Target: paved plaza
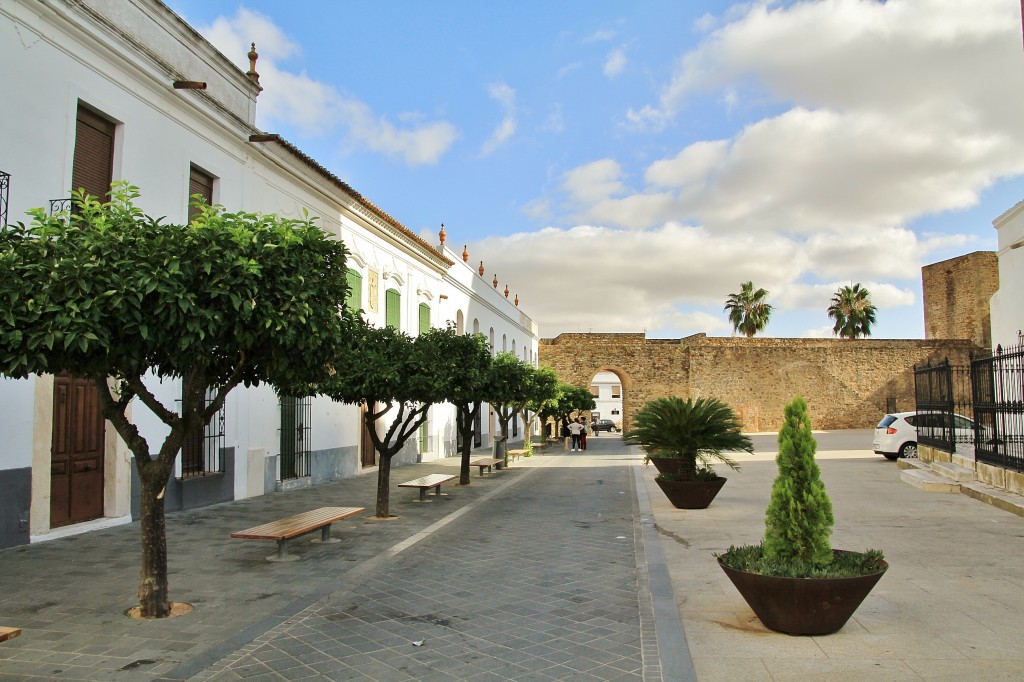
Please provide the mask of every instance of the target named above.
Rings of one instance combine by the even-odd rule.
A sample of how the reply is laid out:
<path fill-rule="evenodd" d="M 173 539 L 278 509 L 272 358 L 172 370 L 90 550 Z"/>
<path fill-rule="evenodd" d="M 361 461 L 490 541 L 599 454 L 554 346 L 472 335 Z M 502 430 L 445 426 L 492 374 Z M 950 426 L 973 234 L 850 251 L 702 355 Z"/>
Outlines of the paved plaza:
<path fill-rule="evenodd" d="M 398 488 L 398 482 L 432 473 L 456 473 L 457 459 L 418 464 L 392 471 L 392 521 L 372 520 L 376 477 L 371 473 L 329 484 L 168 515 L 171 598 L 194 605 L 192 614 L 155 621 L 135 621 L 122 615 L 134 603 L 139 561 L 138 526 L 131 524 L 0 551 L 0 626 L 21 626 L 23 635 L 0 644 L 0 680 L 667 680 L 1020 680 L 1024 669 L 1024 580 L 1020 572 L 1024 519 L 962 495 L 925 493 L 900 482 L 895 464 L 858 447 L 860 434 L 832 439 L 844 449 L 822 449 L 818 456 L 837 516 L 834 546 L 848 549 L 881 548 L 891 569 L 841 632 L 825 637 L 793 637 L 765 631 L 718 567 L 712 553 L 759 538 L 775 468 L 772 437 L 756 437 L 758 454 L 740 457 L 742 465 L 707 511 L 681 511 L 668 505 L 638 453 L 623 446 L 619 436 L 591 437 L 585 454 L 550 449 L 481 478 L 474 468 L 471 486 L 444 485 L 441 496 L 420 504 L 417 491 Z M 334 525 L 335 545 L 298 539 L 289 551 L 300 560 L 283 564 L 265 560 L 276 551 L 272 542 L 229 538 L 231 532 L 321 506 L 362 506 L 367 512 Z"/>

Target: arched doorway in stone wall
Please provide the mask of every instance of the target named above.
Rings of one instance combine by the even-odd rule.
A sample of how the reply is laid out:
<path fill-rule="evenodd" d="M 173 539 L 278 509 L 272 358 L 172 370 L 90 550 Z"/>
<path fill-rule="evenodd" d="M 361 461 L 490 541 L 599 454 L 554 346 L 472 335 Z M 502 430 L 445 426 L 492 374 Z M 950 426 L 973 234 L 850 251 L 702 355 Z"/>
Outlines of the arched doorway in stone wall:
<path fill-rule="evenodd" d="M 596 403 L 595 412 L 598 419 L 610 419 L 615 425 L 616 431 L 621 432 L 624 425 L 625 382 L 620 372 L 610 368 L 602 368 L 592 375 L 589 384 L 590 389 Z"/>

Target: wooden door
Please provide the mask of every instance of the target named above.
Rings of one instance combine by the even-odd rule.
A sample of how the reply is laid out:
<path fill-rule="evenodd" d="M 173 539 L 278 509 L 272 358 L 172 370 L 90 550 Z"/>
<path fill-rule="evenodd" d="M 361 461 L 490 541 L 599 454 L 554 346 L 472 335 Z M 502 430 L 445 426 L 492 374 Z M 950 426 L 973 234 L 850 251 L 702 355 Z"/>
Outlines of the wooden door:
<path fill-rule="evenodd" d="M 367 409 L 365 405 L 361 405 L 360 416 L 360 429 L 361 437 L 360 441 L 361 459 L 361 463 L 363 467 L 371 467 L 376 465 L 376 452 L 366 422 L 365 417 Z"/>
<path fill-rule="evenodd" d="M 51 459 L 51 527 L 57 527 L 103 517 L 104 449 L 104 423 L 95 387 L 90 380 L 72 377 L 65 373 L 55 377 L 53 409 L 53 423 Z"/>

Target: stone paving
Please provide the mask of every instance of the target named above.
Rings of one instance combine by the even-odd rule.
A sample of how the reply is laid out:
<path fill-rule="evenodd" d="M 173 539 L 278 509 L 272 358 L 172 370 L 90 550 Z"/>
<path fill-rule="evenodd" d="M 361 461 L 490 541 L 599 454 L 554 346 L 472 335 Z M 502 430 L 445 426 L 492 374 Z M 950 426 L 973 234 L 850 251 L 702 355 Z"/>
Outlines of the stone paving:
<path fill-rule="evenodd" d="M 139 553 L 136 524 L 0 551 L 5 588 L 0 595 L 0 620 L 24 628 L 23 636 L 0 646 L 0 679 L 165 680 L 312 679 L 351 680 L 662 680 L 662 660 L 647 569 L 635 456 L 624 456 L 620 438 L 592 438 L 588 453 L 553 453 L 520 460 L 509 469 L 481 477 L 474 472 L 471 486 L 445 486 L 444 495 L 419 504 L 418 493 L 397 488 L 398 482 L 430 473 L 453 471 L 455 460 L 414 465 L 392 471 L 392 510 L 399 520 L 371 520 L 376 475 L 370 474 L 311 488 L 233 502 L 168 516 L 171 598 L 196 607 L 190 615 L 140 623 L 121 614 L 134 603 Z M 298 539 L 290 550 L 299 562 L 267 563 L 273 542 L 229 539 L 230 532 L 328 504 L 367 507 L 366 515 L 335 524 L 332 535 L 342 542 L 325 546 Z M 665 654 L 671 669 L 686 668 L 681 628 L 669 616 L 666 630 L 678 638 Z M 670 584 L 657 586 L 663 603 L 672 603 Z"/>

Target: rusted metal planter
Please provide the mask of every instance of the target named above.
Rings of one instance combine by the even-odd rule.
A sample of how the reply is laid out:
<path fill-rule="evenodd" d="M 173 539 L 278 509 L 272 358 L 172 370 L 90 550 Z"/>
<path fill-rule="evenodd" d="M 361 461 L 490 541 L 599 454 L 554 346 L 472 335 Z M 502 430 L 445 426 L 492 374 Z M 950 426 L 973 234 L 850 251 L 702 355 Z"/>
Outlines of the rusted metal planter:
<path fill-rule="evenodd" d="M 664 474 L 672 474 L 679 473 L 681 469 L 683 460 L 681 458 L 659 457 L 648 457 L 649 461 L 653 464 L 658 472 Z"/>
<path fill-rule="evenodd" d="M 725 565 L 720 558 L 718 563 L 765 627 L 778 632 L 797 635 L 822 635 L 834 633 L 842 628 L 887 570 L 889 564 L 880 560 L 878 572 L 862 576 L 835 578 L 796 578 L 768 576 L 738 570 Z M 842 550 L 832 550 L 837 554 L 842 553 L 853 554 Z"/>
<path fill-rule="evenodd" d="M 662 490 L 673 506 L 679 509 L 704 509 L 708 507 L 724 485 L 727 479 L 723 476 L 707 481 L 667 481 L 656 477 L 655 481 Z"/>

